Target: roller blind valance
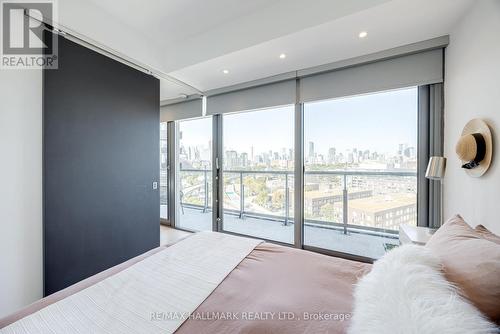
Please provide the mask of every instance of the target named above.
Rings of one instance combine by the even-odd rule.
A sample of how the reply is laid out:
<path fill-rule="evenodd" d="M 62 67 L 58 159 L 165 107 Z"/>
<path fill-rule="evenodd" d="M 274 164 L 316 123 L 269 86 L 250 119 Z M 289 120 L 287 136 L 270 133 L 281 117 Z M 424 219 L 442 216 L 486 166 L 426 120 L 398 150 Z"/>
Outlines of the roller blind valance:
<path fill-rule="evenodd" d="M 436 50 L 427 51 L 374 62 L 331 71 L 329 72 L 307 76 L 300 79 L 300 101 L 304 102 L 334 98 L 413 86 L 418 86 L 443 82 L 443 49 L 434 49 Z"/>
<path fill-rule="evenodd" d="M 249 88 L 207 97 L 207 115 L 221 114 L 225 113 L 273 107 L 292 104 L 296 102 L 296 80 L 285 81 Z"/>
<path fill-rule="evenodd" d="M 346 63 L 339 62 L 289 73 L 286 77 L 273 82 L 249 82 L 243 87 L 228 87 L 207 93 L 206 104 L 206 115 L 211 115 L 275 107 L 303 102 L 315 101 L 362 94 L 407 87 L 443 83 L 443 49 L 447 42 L 441 40 L 432 42 L 432 48 L 421 50 L 415 50 L 419 45 L 411 45 L 402 50 L 390 50 L 359 59 L 353 59 Z M 182 102 L 161 107 L 161 121 L 171 121 L 198 117 L 202 116 L 203 103 L 201 99 Z M 429 47 L 429 43 L 423 42 L 425 47 Z M 398 55 L 397 51 L 405 51 Z"/>
<path fill-rule="evenodd" d="M 202 116 L 202 99 L 196 99 L 194 100 L 186 101 L 160 107 L 160 121 L 165 122 L 186 119 L 200 117 Z"/>

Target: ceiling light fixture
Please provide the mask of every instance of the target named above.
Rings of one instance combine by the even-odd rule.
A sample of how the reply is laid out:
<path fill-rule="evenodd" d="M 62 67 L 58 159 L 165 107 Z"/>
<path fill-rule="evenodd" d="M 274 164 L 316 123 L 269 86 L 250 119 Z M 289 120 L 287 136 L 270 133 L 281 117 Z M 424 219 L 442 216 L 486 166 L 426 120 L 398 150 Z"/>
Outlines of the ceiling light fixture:
<path fill-rule="evenodd" d="M 285 59 L 286 58 L 286 54 L 282 53 L 279 55 L 280 60 L 281 59 Z"/>
<path fill-rule="evenodd" d="M 228 74 L 229 72 L 229 70 L 225 69 L 222 71 L 224 74 Z"/>
<path fill-rule="evenodd" d="M 367 37 L 368 33 L 365 31 L 361 31 L 363 32 L 360 32 L 358 36 L 360 37 L 358 38 L 363 38 Z"/>

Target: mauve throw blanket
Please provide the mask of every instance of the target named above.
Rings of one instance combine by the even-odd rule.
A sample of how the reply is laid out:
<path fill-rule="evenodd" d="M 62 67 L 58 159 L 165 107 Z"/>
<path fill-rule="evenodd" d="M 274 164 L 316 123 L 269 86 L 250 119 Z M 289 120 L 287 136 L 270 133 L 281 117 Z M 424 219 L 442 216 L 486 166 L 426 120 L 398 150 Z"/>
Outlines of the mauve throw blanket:
<path fill-rule="evenodd" d="M 371 269 L 371 265 L 337 258 L 268 243 L 262 243 L 255 248 L 222 282 L 182 325 L 176 332 L 181 334 L 206 333 L 346 333 L 353 304 L 353 294 L 354 284 Z M 160 247 L 72 286 L 37 302 L 13 315 L 0 320 L 0 328 L 84 289 L 127 268 L 160 251 Z M 171 321 L 166 318 L 151 321 Z"/>
<path fill-rule="evenodd" d="M 191 317 L 175 332 L 181 334 L 204 333 L 315 333 L 346 333 L 353 305 L 353 289 L 356 281 L 370 270 L 371 265 L 323 255 L 268 243 L 264 243 L 259 245 L 240 263 L 197 309 Z"/>

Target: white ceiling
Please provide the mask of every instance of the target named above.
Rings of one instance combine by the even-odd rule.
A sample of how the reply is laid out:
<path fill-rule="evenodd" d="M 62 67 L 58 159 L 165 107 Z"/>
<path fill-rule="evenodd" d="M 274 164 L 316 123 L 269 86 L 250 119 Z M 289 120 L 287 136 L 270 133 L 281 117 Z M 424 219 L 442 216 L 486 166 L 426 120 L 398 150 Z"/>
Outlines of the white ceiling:
<path fill-rule="evenodd" d="M 203 91 L 213 89 L 371 53 L 448 34 L 456 23 L 475 0 L 237 0 L 151 0 L 147 1 L 127 0 L 59 0 L 59 17 L 62 24 L 154 68 Z M 182 94 L 193 94 L 195 90 L 162 80 L 161 87 L 161 100 L 175 98 Z M 358 33 L 365 29 L 369 35 L 364 39 L 358 39 Z M 278 59 L 281 53 L 288 55 L 285 59 Z M 231 72 L 226 75 L 221 72 L 226 68 Z"/>

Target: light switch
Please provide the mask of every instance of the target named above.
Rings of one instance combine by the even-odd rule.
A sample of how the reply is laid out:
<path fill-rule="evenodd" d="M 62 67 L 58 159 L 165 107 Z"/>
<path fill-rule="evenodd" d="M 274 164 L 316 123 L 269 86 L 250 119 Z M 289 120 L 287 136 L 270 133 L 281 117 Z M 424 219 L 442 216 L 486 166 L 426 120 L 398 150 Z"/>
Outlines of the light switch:
<path fill-rule="evenodd" d="M 152 188 L 153 190 L 157 190 L 158 188 L 158 182 L 156 181 L 155 180 L 152 184 Z"/>

